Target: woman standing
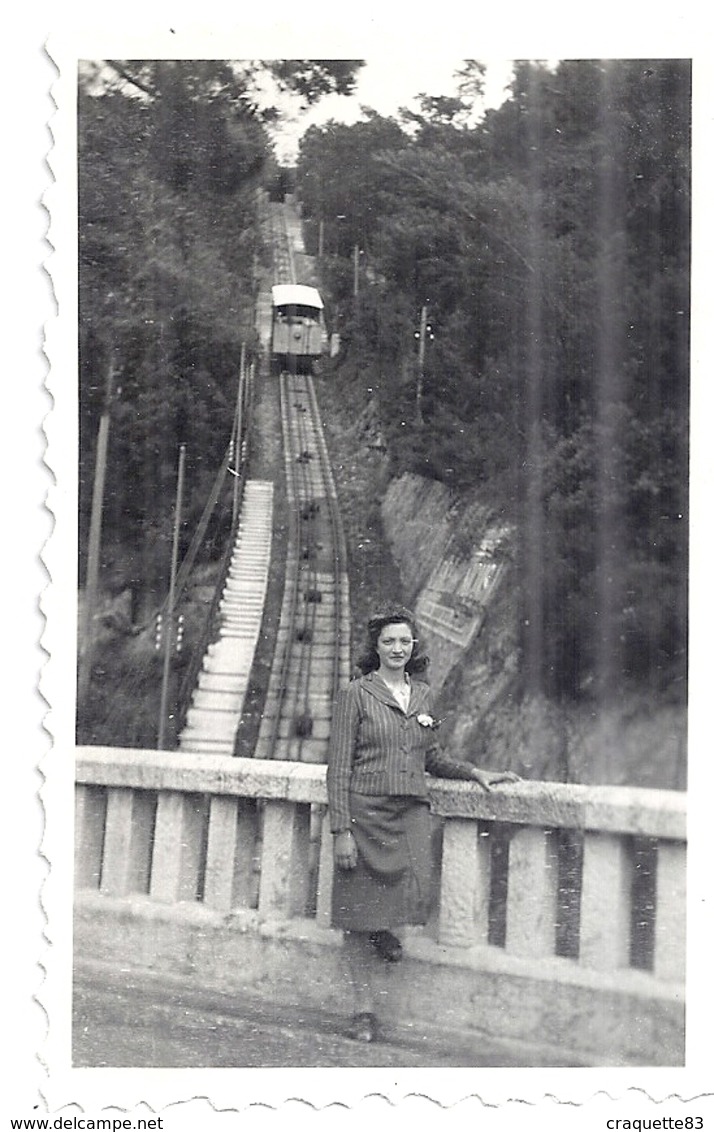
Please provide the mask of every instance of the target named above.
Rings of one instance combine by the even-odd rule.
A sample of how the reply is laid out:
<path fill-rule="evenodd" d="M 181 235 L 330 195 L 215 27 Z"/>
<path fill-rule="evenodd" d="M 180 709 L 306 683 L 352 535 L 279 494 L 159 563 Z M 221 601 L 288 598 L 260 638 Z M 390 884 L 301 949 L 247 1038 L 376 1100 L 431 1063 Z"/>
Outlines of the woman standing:
<path fill-rule="evenodd" d="M 328 797 L 336 867 L 333 890 L 333 924 L 344 931 L 345 950 L 356 999 L 351 1035 L 361 1041 L 375 1041 L 379 1035 L 372 982 L 375 963 L 401 959 L 401 943 L 391 930 L 402 923 L 426 923 L 431 877 L 430 821 L 425 772 L 444 777 L 474 780 L 485 789 L 498 782 L 519 780 L 513 772 L 489 772 L 450 758 L 438 750 L 429 686 L 417 678 L 429 661 L 420 651 L 414 615 L 402 606 L 396 606 L 379 612 L 368 621 L 368 649 L 358 665 L 362 673 L 338 695 L 333 719 L 327 775 Z"/>

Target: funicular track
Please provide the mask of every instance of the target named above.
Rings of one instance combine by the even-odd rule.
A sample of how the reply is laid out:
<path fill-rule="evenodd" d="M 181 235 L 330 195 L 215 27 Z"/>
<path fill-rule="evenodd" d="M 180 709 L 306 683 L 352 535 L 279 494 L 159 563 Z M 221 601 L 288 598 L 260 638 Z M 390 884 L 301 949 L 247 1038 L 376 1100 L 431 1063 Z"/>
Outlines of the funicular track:
<path fill-rule="evenodd" d="M 335 487 L 313 382 L 310 375 L 282 372 L 278 379 L 278 387 L 289 530 L 282 604 L 269 677 L 254 754 L 256 758 L 326 763 L 335 695 L 350 676 L 350 619 L 346 548 Z M 273 253 L 273 282 L 296 283 L 296 251 L 305 262 L 297 221 L 289 229 L 285 205 L 268 205 L 268 225 Z M 318 863 L 323 849 L 324 805 L 311 805 L 301 820 L 307 860 L 306 887 L 296 898 L 296 905 L 307 915 L 315 914 L 318 902 Z M 263 835 L 263 821 L 259 816 L 256 829 L 259 843 Z"/>
<path fill-rule="evenodd" d="M 294 253 L 288 230 L 285 207 L 281 205 L 271 204 L 269 208 L 269 226 L 272 249 L 273 271 L 274 283 L 296 283 L 296 275 Z"/>
<path fill-rule="evenodd" d="M 280 400 L 283 431 L 287 497 L 291 520 L 284 595 L 273 663 L 256 753 L 260 757 L 325 763 L 334 698 L 340 686 L 349 677 L 349 604 L 345 547 L 336 494 L 311 377 L 283 373 L 280 378 Z"/>
<path fill-rule="evenodd" d="M 282 427 L 287 501 L 290 518 L 284 594 L 270 678 L 255 756 L 313 762 L 325 762 L 334 700 L 340 686 L 350 677 L 349 602 L 345 545 L 336 492 L 312 378 L 308 375 L 283 372 L 279 378 L 280 412 Z M 295 252 L 284 205 L 269 205 L 269 221 L 273 255 L 273 273 L 275 283 L 295 282 Z"/>
<path fill-rule="evenodd" d="M 325 763 L 335 695 L 349 675 L 349 606 L 345 547 L 335 489 L 312 379 L 307 375 L 282 373 L 271 394 L 278 404 L 285 473 L 286 509 L 289 523 L 282 605 L 270 663 L 270 673 L 257 735 L 250 740 L 254 757 Z M 272 484 L 246 481 L 235 545 L 220 597 L 218 639 L 207 647 L 180 738 L 180 748 L 198 753 L 233 753 L 240 723 L 266 595 L 270 550 L 263 537 L 272 520 Z M 305 259 L 297 215 L 286 216 L 285 206 L 270 204 L 267 211 L 266 226 L 272 249 L 272 278 L 279 283 L 295 281 L 295 250 Z M 271 506 L 261 502 L 270 487 Z M 276 381 L 266 372 L 265 381 Z"/>

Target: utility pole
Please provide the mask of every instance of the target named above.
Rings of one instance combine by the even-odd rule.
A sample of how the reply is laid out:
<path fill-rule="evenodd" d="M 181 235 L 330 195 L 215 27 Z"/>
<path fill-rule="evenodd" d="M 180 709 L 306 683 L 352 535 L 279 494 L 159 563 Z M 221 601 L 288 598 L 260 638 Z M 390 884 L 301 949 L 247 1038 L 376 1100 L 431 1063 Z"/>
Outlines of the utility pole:
<path fill-rule="evenodd" d="M 359 294 L 359 262 L 360 252 L 359 245 L 355 243 L 353 253 L 354 266 L 353 293 L 356 299 Z"/>
<path fill-rule="evenodd" d="M 427 320 L 428 305 L 424 304 L 421 309 L 419 330 L 414 333 L 418 341 L 418 351 L 416 397 L 415 416 L 417 426 L 423 425 L 422 401 L 423 395 L 425 356 L 425 351 L 427 338 L 432 342 L 434 338 L 433 328 Z"/>
<path fill-rule="evenodd" d="M 341 250 L 341 242 L 340 238 L 341 228 L 340 222 L 346 220 L 347 218 L 346 214 L 337 214 L 335 218 L 336 224 L 336 253 L 339 257 Z"/>
<path fill-rule="evenodd" d="M 323 258 L 324 250 L 324 220 L 320 219 L 319 223 L 318 242 L 318 256 L 321 260 Z"/>
<path fill-rule="evenodd" d="M 107 367 L 104 402 L 98 431 L 88 545 L 87 563 L 79 650 L 78 703 L 82 704 L 90 685 L 94 646 L 94 621 L 98 594 L 104 494 L 110 422 L 110 414 L 115 378 L 113 351 L 110 351 Z"/>
<path fill-rule="evenodd" d="M 239 378 L 231 451 L 233 467 L 232 471 L 234 476 L 232 518 L 232 529 L 234 531 L 237 521 L 239 481 L 241 473 L 242 447 L 242 429 L 245 382 L 245 343 L 241 344 L 241 352 Z"/>
<path fill-rule="evenodd" d="M 427 307 L 426 304 L 421 307 L 420 328 L 418 335 L 418 361 L 416 395 L 416 422 L 419 427 L 423 424 L 422 404 L 424 371 L 425 353 L 425 343 L 427 327 Z"/>
<path fill-rule="evenodd" d="M 159 717 L 158 740 L 157 746 L 159 750 L 166 749 L 166 728 L 168 720 L 168 708 L 171 662 L 174 645 L 174 614 L 176 579 L 178 564 L 178 551 L 183 499 L 183 491 L 186 447 L 181 445 L 179 452 L 176 499 L 175 506 L 169 591 L 165 619 L 164 646 L 164 658 Z"/>

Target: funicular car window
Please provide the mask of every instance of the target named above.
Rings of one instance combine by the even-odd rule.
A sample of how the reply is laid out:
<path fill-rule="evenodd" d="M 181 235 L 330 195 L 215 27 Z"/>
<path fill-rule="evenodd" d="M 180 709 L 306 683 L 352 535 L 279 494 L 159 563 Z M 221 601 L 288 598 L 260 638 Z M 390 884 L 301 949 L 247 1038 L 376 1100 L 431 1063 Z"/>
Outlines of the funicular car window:
<path fill-rule="evenodd" d="M 294 318 L 309 319 L 317 321 L 319 314 L 317 308 L 299 304 L 287 304 L 278 307 L 278 316 L 282 318 Z"/>

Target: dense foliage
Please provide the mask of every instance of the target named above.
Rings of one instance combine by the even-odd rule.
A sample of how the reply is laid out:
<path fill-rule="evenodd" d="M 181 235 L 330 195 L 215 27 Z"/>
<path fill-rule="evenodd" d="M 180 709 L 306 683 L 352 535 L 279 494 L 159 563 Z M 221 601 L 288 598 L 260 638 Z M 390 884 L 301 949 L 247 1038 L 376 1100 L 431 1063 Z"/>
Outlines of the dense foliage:
<path fill-rule="evenodd" d="M 230 438 L 242 345 L 246 345 L 248 361 L 255 346 L 254 309 L 257 274 L 265 250 L 259 224 L 257 194 L 278 171 L 266 125 L 277 118 L 275 107 L 258 104 L 261 80 L 308 103 L 331 91 L 350 93 L 357 61 L 280 60 L 270 63 L 194 61 L 107 61 L 82 65 L 78 94 L 80 347 L 80 577 L 84 574 L 98 419 L 105 408 L 110 410 L 111 424 L 103 533 L 104 583 L 115 573 L 117 588 L 132 587 L 139 612 L 157 607 L 166 590 L 178 448 L 187 445 L 187 531 L 193 529 Z"/>
<path fill-rule="evenodd" d="M 482 494 L 517 524 L 524 688 L 556 695 L 616 697 L 628 682 L 682 700 L 685 694 L 689 360 L 690 156 L 690 69 L 685 61 L 518 63 L 508 99 L 470 126 L 469 97 L 480 91 L 480 69 L 466 66 L 463 99 L 422 99 L 422 112 L 395 121 L 372 114 L 352 128 L 332 123 L 306 133 L 296 178 L 314 251 L 320 236 L 346 353 L 365 402 L 377 409 L 395 471 L 412 470 Z M 423 350 L 423 374 L 415 337 L 425 303 L 432 332 Z"/>
<path fill-rule="evenodd" d="M 393 469 L 436 477 L 462 492 L 476 491 L 516 525 L 524 691 L 579 697 L 616 697 L 627 683 L 682 701 L 685 695 L 689 366 L 690 151 L 690 70 L 683 61 L 519 63 L 506 101 L 476 120 L 471 110 L 481 94 L 483 69 L 472 60 L 463 65 L 461 97 L 423 97 L 420 110 L 390 120 L 370 111 L 353 127 L 334 123 L 307 131 L 295 171 L 277 167 L 267 129 L 279 112 L 256 95 L 264 78 L 308 103 L 328 91 L 350 92 L 358 62 L 291 60 L 272 63 L 117 61 L 83 65 L 79 84 L 80 578 L 84 573 L 98 422 L 103 411 L 111 420 L 103 535 L 103 585 L 133 591 L 138 622 L 165 597 L 178 445 L 187 444 L 186 532 L 191 532 L 230 435 L 241 347 L 254 350 L 254 289 L 263 254 L 257 211 L 258 191 L 298 186 L 309 250 L 320 250 L 330 317 L 343 339 L 342 369 L 379 423 Z M 424 343 L 415 339 L 424 305 L 430 329 Z"/>
<path fill-rule="evenodd" d="M 79 548 L 80 585 L 87 575 L 88 537 L 101 419 L 109 436 L 101 536 L 101 611 L 91 610 L 80 643 L 93 662 L 80 662 L 80 675 L 91 672 L 88 688 L 81 679 L 77 729 L 81 741 L 153 745 L 162 657 L 154 651 L 154 615 L 167 596 L 179 446 L 187 447 L 181 557 L 192 537 L 229 443 L 235 412 L 241 356 L 249 363 L 257 347 L 254 323 L 256 286 L 267 255 L 258 214 L 258 195 L 280 175 L 268 129 L 280 119 L 265 90 L 283 104 L 288 96 L 305 105 L 332 91 L 350 93 L 359 62 L 300 60 L 258 62 L 113 60 L 81 64 L 78 94 L 80 451 Z M 232 509 L 230 488 L 201 550 L 205 570 L 222 550 Z M 202 606 L 186 624 L 187 639 L 201 631 Z M 130 595 L 131 607 L 106 605 L 110 595 Z M 186 663 L 186 642 L 174 669 Z"/>

